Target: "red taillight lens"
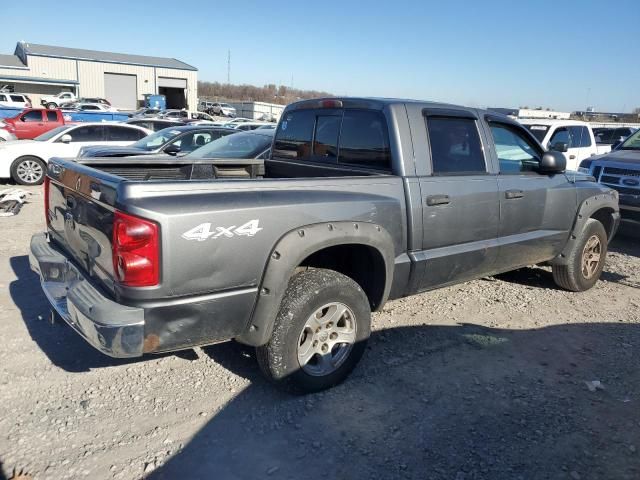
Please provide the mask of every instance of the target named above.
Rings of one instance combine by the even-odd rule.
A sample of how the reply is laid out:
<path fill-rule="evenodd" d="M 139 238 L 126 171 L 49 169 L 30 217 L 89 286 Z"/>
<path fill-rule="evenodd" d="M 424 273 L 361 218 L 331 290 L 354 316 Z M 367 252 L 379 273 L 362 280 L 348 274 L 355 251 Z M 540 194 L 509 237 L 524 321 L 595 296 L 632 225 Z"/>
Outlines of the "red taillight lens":
<path fill-rule="evenodd" d="M 49 197 L 50 185 L 50 181 L 49 177 L 45 176 L 44 181 L 44 201 L 45 219 L 47 227 L 49 227 L 50 220 L 49 213 Z"/>
<path fill-rule="evenodd" d="M 152 286 L 159 284 L 159 228 L 156 223 L 118 211 L 115 211 L 114 216 L 112 243 L 113 266 L 115 276 L 121 284 L 134 287 Z"/>

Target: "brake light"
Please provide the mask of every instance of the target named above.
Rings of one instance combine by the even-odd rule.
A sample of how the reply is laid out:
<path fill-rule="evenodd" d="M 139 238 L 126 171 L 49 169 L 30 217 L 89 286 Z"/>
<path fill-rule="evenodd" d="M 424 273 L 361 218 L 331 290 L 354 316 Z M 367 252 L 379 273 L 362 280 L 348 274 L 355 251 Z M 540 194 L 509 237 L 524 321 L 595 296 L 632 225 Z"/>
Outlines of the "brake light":
<path fill-rule="evenodd" d="M 49 177 L 45 176 L 44 181 L 44 201 L 45 217 L 46 225 L 48 228 L 50 223 L 49 210 L 49 197 L 50 185 L 50 181 Z"/>
<path fill-rule="evenodd" d="M 159 226 L 155 223 L 141 218 L 116 211 L 114 217 L 112 243 L 112 254 L 114 273 L 120 283 L 127 286 L 136 287 L 152 286 L 159 284 Z"/>
<path fill-rule="evenodd" d="M 343 101 L 330 99 L 320 100 L 320 108 L 342 108 L 343 104 L 342 102 Z"/>

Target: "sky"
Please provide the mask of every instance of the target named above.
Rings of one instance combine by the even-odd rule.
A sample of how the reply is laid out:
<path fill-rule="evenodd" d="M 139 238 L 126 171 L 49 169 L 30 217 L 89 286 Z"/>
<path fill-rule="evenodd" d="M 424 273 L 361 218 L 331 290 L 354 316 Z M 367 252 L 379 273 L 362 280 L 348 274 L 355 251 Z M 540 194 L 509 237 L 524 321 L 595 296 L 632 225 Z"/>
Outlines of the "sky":
<path fill-rule="evenodd" d="M 640 62 L 636 59 L 640 41 L 640 4 L 636 1 L 617 0 L 614 7 L 605 1 L 577 0 L 494 0 L 386 1 L 382 2 L 253 0 L 197 1 L 84 1 L 68 0 L 64 2 L 32 1 L 18 7 L 20 21 L 3 21 L 0 31 L 0 53 L 13 53 L 17 41 L 176 58 L 199 68 L 199 80 L 227 82 L 227 52 L 231 51 L 231 82 L 262 86 L 269 83 L 331 92 L 337 95 L 398 97 L 449 102 L 476 107 L 542 107 L 565 111 L 595 107 L 598 111 L 627 112 L 640 107 Z"/>

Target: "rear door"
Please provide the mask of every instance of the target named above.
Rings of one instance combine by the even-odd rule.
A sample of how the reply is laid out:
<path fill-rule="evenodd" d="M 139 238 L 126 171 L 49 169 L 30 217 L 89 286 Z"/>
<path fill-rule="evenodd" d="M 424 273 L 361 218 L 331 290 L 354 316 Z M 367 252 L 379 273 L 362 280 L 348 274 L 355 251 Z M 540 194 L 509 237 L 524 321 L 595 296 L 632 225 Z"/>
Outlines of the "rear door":
<path fill-rule="evenodd" d="M 425 266 L 416 290 L 422 290 L 479 277 L 493 270 L 497 251 L 497 241 L 499 218 L 499 207 L 497 178 L 490 165 L 490 158 L 485 156 L 486 140 L 482 135 L 478 119 L 473 111 L 434 109 L 423 110 L 428 140 L 429 156 L 431 160 L 431 173 L 419 179 L 422 198 L 423 220 L 423 232 L 422 251 L 416 253 L 416 259 Z"/>
<path fill-rule="evenodd" d="M 145 132 L 136 128 L 112 125 L 105 126 L 106 133 L 104 143 L 110 145 L 124 146 L 129 145 L 146 136 Z"/>
<path fill-rule="evenodd" d="M 496 120 L 489 120 L 489 129 L 494 141 L 491 151 L 497 158 L 499 166 L 498 180 L 500 203 L 499 249 L 496 264 L 496 271 L 505 271 L 549 260 L 559 253 L 569 234 L 576 208 L 576 194 L 574 184 L 568 182 L 565 174 L 545 175 L 537 173 L 539 162 L 544 152 L 528 133 L 521 126 Z"/>

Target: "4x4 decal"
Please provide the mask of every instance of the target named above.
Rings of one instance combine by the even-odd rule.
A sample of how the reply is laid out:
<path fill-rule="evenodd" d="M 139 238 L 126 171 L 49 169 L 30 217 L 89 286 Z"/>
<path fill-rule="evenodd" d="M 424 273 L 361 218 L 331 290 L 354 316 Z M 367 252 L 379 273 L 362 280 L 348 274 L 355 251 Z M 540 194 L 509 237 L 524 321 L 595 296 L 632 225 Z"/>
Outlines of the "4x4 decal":
<path fill-rule="evenodd" d="M 227 227 L 212 227 L 212 223 L 203 223 L 185 232 L 181 235 L 184 239 L 189 240 L 204 241 L 210 238 L 216 239 L 224 237 L 229 238 L 236 236 L 244 236 L 253 237 L 262 229 L 259 225 L 259 220 L 251 220 L 242 225 L 237 227 L 234 225 Z"/>

